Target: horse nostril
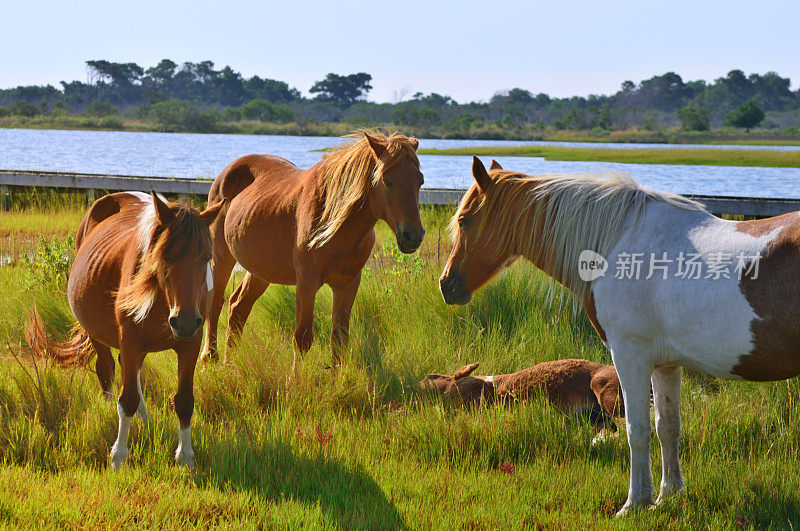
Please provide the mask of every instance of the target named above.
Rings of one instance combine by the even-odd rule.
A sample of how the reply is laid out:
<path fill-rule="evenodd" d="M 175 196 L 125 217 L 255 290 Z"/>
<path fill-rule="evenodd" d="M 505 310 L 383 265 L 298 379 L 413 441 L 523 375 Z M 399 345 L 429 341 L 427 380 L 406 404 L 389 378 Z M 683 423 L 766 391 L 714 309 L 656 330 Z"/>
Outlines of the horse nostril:
<path fill-rule="evenodd" d="M 202 316 L 197 316 L 194 323 L 195 325 L 195 329 L 199 329 L 203 324 L 204 320 Z"/>
<path fill-rule="evenodd" d="M 171 328 L 173 329 L 177 329 L 179 325 L 179 321 L 177 316 L 175 315 L 169 317 L 168 322 Z"/>

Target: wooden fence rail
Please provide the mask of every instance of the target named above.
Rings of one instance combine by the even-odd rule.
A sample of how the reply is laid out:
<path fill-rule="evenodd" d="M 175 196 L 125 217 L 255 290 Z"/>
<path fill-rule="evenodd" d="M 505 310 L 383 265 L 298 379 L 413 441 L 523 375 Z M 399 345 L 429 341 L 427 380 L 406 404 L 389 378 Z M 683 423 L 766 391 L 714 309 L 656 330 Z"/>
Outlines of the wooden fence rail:
<path fill-rule="evenodd" d="M 124 190 L 153 191 L 171 194 L 184 194 L 207 195 L 212 181 L 207 179 L 188 179 L 67 173 L 38 171 L 0 170 L 0 207 L 7 208 L 9 187 L 22 187 L 35 186 L 86 190 L 88 201 L 94 201 L 95 190 L 108 190 L 115 191 Z M 695 195 L 690 197 L 703 203 L 709 211 L 718 214 L 744 215 L 754 217 L 767 217 L 800 210 L 800 199 L 761 198 Z M 455 189 L 441 189 L 423 188 L 420 194 L 420 204 L 453 205 L 458 203 L 465 190 Z"/>

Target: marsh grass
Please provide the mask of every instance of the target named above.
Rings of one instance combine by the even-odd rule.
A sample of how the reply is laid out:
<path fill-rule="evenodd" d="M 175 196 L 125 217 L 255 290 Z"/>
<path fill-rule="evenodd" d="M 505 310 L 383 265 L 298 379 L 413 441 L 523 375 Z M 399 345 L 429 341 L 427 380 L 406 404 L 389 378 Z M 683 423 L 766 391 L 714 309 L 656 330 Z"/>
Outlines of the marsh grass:
<path fill-rule="evenodd" d="M 46 278 L 33 285 L 24 282 L 30 272 L 24 265 L 0 269 L 0 340 L 0 522 L 13 527 L 209 527 L 432 528 L 564 527 L 569 528 L 713 528 L 786 527 L 800 523 L 800 480 L 795 468 L 800 449 L 800 385 L 797 380 L 768 384 L 721 382 L 714 392 L 696 378 L 685 378 L 682 388 L 683 439 L 681 451 L 689 495 L 621 522 L 611 518 L 627 493 L 628 455 L 624 435 L 591 447 L 593 431 L 583 419 L 562 414 L 540 399 L 507 407 L 484 404 L 471 411 L 455 410 L 419 390 L 415 384 L 428 372 L 451 372 L 467 362 L 480 362 L 482 375 L 511 371 L 545 360 L 576 356 L 608 363 L 610 358 L 583 315 L 547 299 L 548 279 L 528 266 L 519 263 L 480 291 L 469 306 L 454 308 L 443 305 L 436 284 L 439 269 L 430 236 L 446 221 L 447 209 L 426 208 L 423 213 L 429 236 L 421 253 L 421 266 L 410 267 L 390 251 L 390 233 L 381 226 L 376 253 L 365 275 L 353 313 L 351 345 L 340 368 L 330 370 L 330 290 L 321 290 L 316 303 L 315 344 L 304 360 L 297 380 L 291 379 L 291 333 L 294 320 L 294 288 L 272 286 L 256 304 L 238 348 L 224 353 L 227 362 L 201 366 L 196 376 L 193 439 L 198 464 L 194 474 L 175 466 L 172 458 L 177 441 L 177 422 L 170 403 L 177 378 L 174 352 L 148 354 L 142 374 L 143 390 L 152 421 L 146 426 L 138 417 L 132 422 L 129 465 L 116 474 L 107 467 L 107 456 L 117 432 L 115 406 L 103 400 L 92 368 L 64 370 L 39 359 L 35 364 L 22 344 L 20 327 L 34 303 L 55 337 L 66 337 L 71 321 L 62 279 Z M 658 446 L 652 441 L 653 470 L 658 483 Z"/>
<path fill-rule="evenodd" d="M 745 150 L 729 149 L 644 149 L 574 148 L 543 146 L 475 146 L 477 147 L 446 149 L 420 149 L 419 153 L 425 155 L 449 155 L 508 156 L 542 157 L 548 160 L 571 161 L 589 161 L 645 164 L 696 165 L 778 167 L 800 167 L 800 151 Z"/>

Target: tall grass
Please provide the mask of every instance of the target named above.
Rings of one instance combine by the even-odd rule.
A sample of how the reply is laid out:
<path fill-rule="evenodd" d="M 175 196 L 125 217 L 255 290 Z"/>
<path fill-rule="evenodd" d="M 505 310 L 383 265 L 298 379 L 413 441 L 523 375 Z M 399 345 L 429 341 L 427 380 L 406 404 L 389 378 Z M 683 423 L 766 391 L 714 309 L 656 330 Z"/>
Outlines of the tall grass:
<path fill-rule="evenodd" d="M 800 386 L 796 380 L 771 384 L 721 383 L 714 393 L 698 379 L 686 378 L 682 388 L 683 439 L 681 451 L 689 495 L 621 522 L 610 518 L 626 496 L 628 455 L 624 436 L 591 447 L 592 430 L 584 420 L 558 413 L 542 399 L 506 407 L 485 405 L 471 411 L 454 410 L 418 389 L 416 383 L 428 372 L 452 371 L 467 362 L 480 362 L 483 375 L 512 371 L 546 360 L 575 356 L 608 363 L 609 357 L 582 314 L 575 315 L 567 301 L 559 308 L 545 296 L 548 279 L 528 266 L 520 263 L 477 293 L 470 306 L 446 307 L 437 291 L 436 233 L 449 212 L 427 207 L 423 214 L 429 236 L 420 258 L 401 258 L 392 252 L 390 233 L 383 227 L 353 311 L 351 343 L 340 369 L 330 370 L 330 290 L 322 289 L 316 303 L 315 344 L 305 357 L 297 380 L 291 380 L 291 333 L 294 320 L 293 288 L 272 286 L 256 304 L 238 348 L 227 352 L 227 362 L 201 366 L 196 376 L 193 432 L 198 469 L 193 473 L 177 468 L 171 459 L 177 442 L 177 421 L 170 405 L 176 382 L 176 357 L 170 352 L 148 354 L 142 374 L 143 391 L 152 419 L 147 426 L 137 417 L 131 428 L 129 465 L 116 474 L 107 467 L 107 456 L 116 434 L 116 408 L 102 399 L 95 375 L 88 369 L 64 370 L 33 359 L 21 344 L 20 326 L 34 303 L 55 337 L 67 335 L 71 320 L 62 279 L 46 277 L 30 284 L 31 266 L 0 267 L 0 340 L 0 522 L 16 527 L 170 527 L 201 526 L 458 528 L 537 527 L 781 527 L 800 524 L 800 480 L 795 471 L 800 448 Z M 658 479 L 658 447 L 653 441 L 654 471 Z M 440 242 L 440 262 L 449 242 Z"/>

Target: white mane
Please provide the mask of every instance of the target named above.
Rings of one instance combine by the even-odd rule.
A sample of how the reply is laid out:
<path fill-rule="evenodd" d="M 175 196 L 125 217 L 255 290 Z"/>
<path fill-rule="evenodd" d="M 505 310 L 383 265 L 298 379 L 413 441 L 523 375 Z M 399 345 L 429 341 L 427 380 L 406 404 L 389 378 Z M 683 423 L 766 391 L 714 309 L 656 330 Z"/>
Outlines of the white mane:
<path fill-rule="evenodd" d="M 578 274 L 579 255 L 584 250 L 591 250 L 605 257 L 620 237 L 626 220 L 630 219 L 633 227 L 639 222 L 648 201 L 659 201 L 689 210 L 704 210 L 703 205 L 679 195 L 653 191 L 639 185 L 629 174 L 611 173 L 602 177 L 591 175 L 560 175 L 530 176 L 509 172 L 492 172 L 493 184 L 483 198 L 483 207 L 486 212 L 480 231 L 490 230 L 492 234 L 506 236 L 501 250 L 529 257 L 539 255 L 580 299 L 588 295 L 592 283 L 581 280 Z"/>

